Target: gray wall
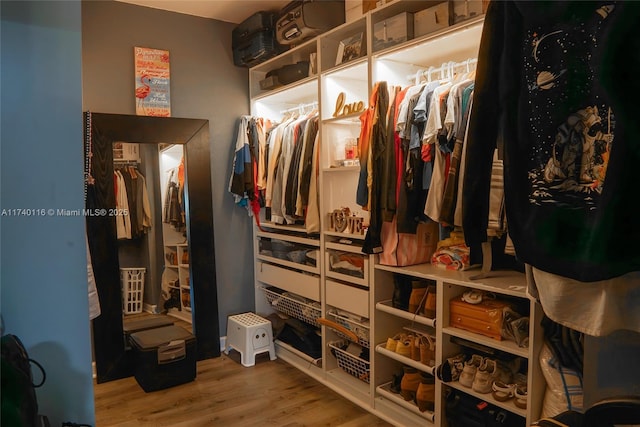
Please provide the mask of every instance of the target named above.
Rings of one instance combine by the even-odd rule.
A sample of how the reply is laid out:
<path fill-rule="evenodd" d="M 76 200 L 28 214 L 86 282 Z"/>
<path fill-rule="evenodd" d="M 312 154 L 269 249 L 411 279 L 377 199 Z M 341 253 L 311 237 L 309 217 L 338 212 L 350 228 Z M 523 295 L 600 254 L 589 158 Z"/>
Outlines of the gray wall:
<path fill-rule="evenodd" d="M 233 66 L 231 47 L 231 34 L 234 24 L 111 1 L 84 1 L 82 5 L 82 66 L 83 108 L 94 112 L 135 114 L 133 47 L 138 46 L 169 50 L 171 64 L 171 108 L 173 117 L 208 119 L 210 128 L 214 225 L 221 336 L 226 334 L 226 315 L 254 310 L 251 226 L 251 220 L 244 209 L 234 205 L 232 196 L 227 191 L 235 141 L 236 119 L 249 111 L 247 70 Z"/>
<path fill-rule="evenodd" d="M 63 421 L 95 424 L 94 412 L 87 285 L 87 271 L 84 220 L 81 216 L 67 217 L 54 214 L 56 209 L 81 209 L 83 205 L 83 181 L 81 55 L 81 7 L 79 2 L 1 1 L 1 127 L 2 131 L 0 173 L 2 209 L 37 208 L 45 211 L 31 216 L 3 215 L 0 219 L 0 248 L 1 312 L 6 333 L 15 334 L 23 341 L 30 357 L 41 363 L 46 371 L 46 382 L 37 392 L 40 413 L 48 415 L 52 426 L 60 426 Z M 40 374 L 34 368 L 34 375 L 40 380 Z"/>
<path fill-rule="evenodd" d="M 1 30 L 1 193 L 0 208 L 79 209 L 83 207 L 82 111 L 134 114 L 133 49 L 135 45 L 168 49 L 171 53 L 171 95 L 173 116 L 201 118 L 210 120 L 214 217 L 220 310 L 221 335 L 226 333 L 226 314 L 252 310 L 254 303 L 251 247 L 251 221 L 243 208 L 236 207 L 226 189 L 230 172 L 237 117 L 248 111 L 247 72 L 232 65 L 229 36 L 234 25 L 114 2 L 42 1 L 4 1 L 0 2 Z M 37 391 L 41 413 L 48 415 L 53 426 L 68 421 L 95 424 L 86 277 L 86 253 L 83 217 L 47 216 L 3 216 L 0 220 L 0 306 L 5 332 L 18 335 L 23 341 L 31 357 L 41 362 L 48 373 L 45 385 Z"/>

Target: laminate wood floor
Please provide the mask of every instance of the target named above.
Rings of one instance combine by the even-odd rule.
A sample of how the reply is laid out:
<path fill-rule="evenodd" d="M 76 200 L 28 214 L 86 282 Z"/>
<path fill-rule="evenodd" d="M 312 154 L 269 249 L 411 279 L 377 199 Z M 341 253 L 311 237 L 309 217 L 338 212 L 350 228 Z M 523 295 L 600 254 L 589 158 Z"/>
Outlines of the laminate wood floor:
<path fill-rule="evenodd" d="M 267 353 L 256 356 L 256 366 L 246 368 L 241 365 L 239 352 L 231 351 L 229 355 L 197 362 L 197 376 L 195 381 L 156 392 L 145 393 L 133 377 L 94 385 L 96 416 L 96 427 L 173 426 L 179 427 L 218 426 L 279 426 L 286 427 L 309 426 L 341 426 L 345 427 L 370 426 L 388 426 L 391 425 L 366 411 L 282 360 L 270 361 Z"/>

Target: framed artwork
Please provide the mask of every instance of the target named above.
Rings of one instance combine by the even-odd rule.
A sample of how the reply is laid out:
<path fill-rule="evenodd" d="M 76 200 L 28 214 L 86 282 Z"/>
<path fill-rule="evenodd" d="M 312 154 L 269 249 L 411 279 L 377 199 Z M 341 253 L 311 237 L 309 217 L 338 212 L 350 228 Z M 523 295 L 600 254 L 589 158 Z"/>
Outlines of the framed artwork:
<path fill-rule="evenodd" d="M 142 47 L 134 47 L 135 73 L 135 87 L 136 115 L 148 116 L 171 117 L 170 98 L 170 62 L 169 51 Z"/>
<path fill-rule="evenodd" d="M 344 63 L 357 58 L 361 57 L 362 51 L 363 33 L 362 32 L 343 40 L 339 42 L 336 60 L 336 65 Z"/>

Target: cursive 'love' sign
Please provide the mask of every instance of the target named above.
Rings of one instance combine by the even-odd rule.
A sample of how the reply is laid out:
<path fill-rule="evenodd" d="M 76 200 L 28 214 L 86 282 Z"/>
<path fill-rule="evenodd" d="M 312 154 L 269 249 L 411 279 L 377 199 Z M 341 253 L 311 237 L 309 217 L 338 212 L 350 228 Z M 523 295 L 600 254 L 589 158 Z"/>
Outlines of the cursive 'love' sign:
<path fill-rule="evenodd" d="M 344 92 L 340 92 L 337 98 L 334 112 L 332 117 L 339 117 L 344 116 L 363 111 L 364 109 L 364 103 L 361 101 L 355 102 L 348 104 L 345 103 L 346 94 Z"/>

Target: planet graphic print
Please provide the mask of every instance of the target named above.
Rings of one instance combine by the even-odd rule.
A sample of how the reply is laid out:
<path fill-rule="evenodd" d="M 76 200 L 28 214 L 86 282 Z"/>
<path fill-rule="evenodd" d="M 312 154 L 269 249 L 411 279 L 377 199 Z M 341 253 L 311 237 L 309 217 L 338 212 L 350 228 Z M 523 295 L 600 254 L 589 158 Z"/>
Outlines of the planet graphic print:
<path fill-rule="evenodd" d="M 537 75 L 536 82 L 536 88 L 543 90 L 547 90 L 552 88 L 555 84 L 559 77 L 563 75 L 566 71 L 566 69 L 562 69 L 558 74 L 552 73 L 548 71 L 542 71 Z"/>

